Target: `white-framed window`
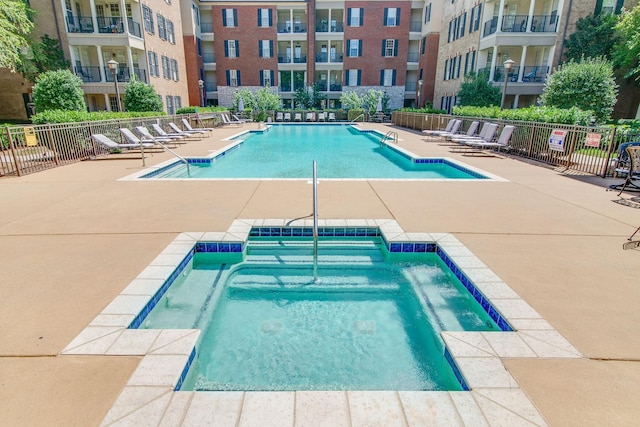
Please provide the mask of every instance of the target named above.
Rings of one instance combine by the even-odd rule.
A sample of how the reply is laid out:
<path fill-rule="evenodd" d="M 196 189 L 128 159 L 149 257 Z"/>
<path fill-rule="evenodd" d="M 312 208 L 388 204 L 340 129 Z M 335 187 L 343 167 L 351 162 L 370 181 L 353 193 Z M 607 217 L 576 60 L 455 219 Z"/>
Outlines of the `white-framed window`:
<path fill-rule="evenodd" d="M 229 86 L 238 86 L 237 70 L 228 70 L 229 76 Z"/>
<path fill-rule="evenodd" d="M 389 69 L 385 69 L 384 72 L 383 82 L 383 86 L 392 86 L 393 82 L 393 71 L 395 70 Z"/>
<path fill-rule="evenodd" d="M 223 9 L 225 14 L 224 19 L 225 17 L 225 25 L 229 27 L 234 27 L 236 26 L 235 17 L 235 12 L 234 14 L 235 9 Z"/>
<path fill-rule="evenodd" d="M 431 17 L 431 13 L 432 3 L 430 3 L 425 7 L 424 22 L 426 23 L 430 22 Z"/>
<path fill-rule="evenodd" d="M 352 57 L 358 57 L 360 53 L 360 40 L 354 39 L 350 40 L 349 41 L 349 56 Z"/>
<path fill-rule="evenodd" d="M 227 55 L 229 58 L 233 58 L 237 57 L 236 41 L 234 40 L 228 40 L 227 43 Z"/>
<path fill-rule="evenodd" d="M 358 72 L 359 70 L 354 69 L 351 69 L 347 70 L 347 85 L 350 86 L 358 86 Z"/>
<path fill-rule="evenodd" d="M 263 85 L 266 86 L 272 86 L 271 75 L 271 70 L 262 70 L 262 77 Z"/>
<path fill-rule="evenodd" d="M 387 57 L 392 57 L 394 56 L 395 48 L 395 40 L 393 39 L 386 39 L 385 42 L 385 52 L 384 56 Z"/>
<path fill-rule="evenodd" d="M 360 26 L 361 14 L 361 8 L 349 8 L 350 14 L 350 20 L 349 25 L 353 27 L 358 27 Z"/>
<path fill-rule="evenodd" d="M 271 44 L 269 40 L 261 40 L 261 47 L 262 57 L 268 58 L 272 56 L 271 53 Z"/>
<path fill-rule="evenodd" d="M 115 3 L 113 3 L 109 5 L 110 11 L 110 15 L 113 17 L 120 17 L 120 11 L 119 4 Z"/>
<path fill-rule="evenodd" d="M 270 9 L 258 9 L 258 12 L 260 16 L 259 21 L 259 26 L 262 27 L 269 27 L 270 25 Z"/>
<path fill-rule="evenodd" d="M 144 5 L 142 5 L 144 27 L 147 32 L 153 34 L 155 33 L 153 15 L 153 11 L 148 6 Z M 99 6 L 101 5 L 96 5 Z"/>
<path fill-rule="evenodd" d="M 399 25 L 400 8 L 385 8 L 385 20 L 384 25 L 390 27 Z"/>
<path fill-rule="evenodd" d="M 175 37 L 174 25 L 172 21 L 167 19 L 166 20 L 166 24 L 167 40 L 172 44 L 176 44 Z"/>

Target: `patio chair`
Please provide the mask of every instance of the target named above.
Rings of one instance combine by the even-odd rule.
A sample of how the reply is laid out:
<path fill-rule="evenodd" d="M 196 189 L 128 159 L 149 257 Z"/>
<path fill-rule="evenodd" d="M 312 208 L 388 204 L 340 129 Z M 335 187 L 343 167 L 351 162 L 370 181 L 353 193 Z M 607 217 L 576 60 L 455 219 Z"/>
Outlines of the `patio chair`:
<path fill-rule="evenodd" d="M 325 114 L 324 112 L 320 112 L 318 115 L 318 121 L 322 121 L 324 122 L 326 121 Z"/>
<path fill-rule="evenodd" d="M 306 115 L 306 122 L 315 121 L 315 113 L 313 112 L 307 112 Z"/>
<path fill-rule="evenodd" d="M 480 149 L 480 151 L 476 150 L 472 150 L 469 152 L 470 154 L 479 153 L 486 149 L 505 149 L 509 148 L 509 143 L 515 129 L 515 126 L 511 125 L 506 125 L 502 130 L 496 142 L 484 141 L 463 141 L 462 143 L 472 149 Z"/>
<path fill-rule="evenodd" d="M 162 138 L 179 139 L 183 139 L 185 135 L 180 135 L 176 133 L 167 133 L 161 126 L 156 123 L 152 123 L 151 126 L 156 138 Z"/>
<path fill-rule="evenodd" d="M 242 122 L 234 120 L 232 120 L 225 114 L 220 114 L 223 124 L 224 125 L 235 125 L 237 126 L 243 124 Z"/>
<path fill-rule="evenodd" d="M 181 121 L 186 131 L 196 131 L 194 130 L 209 132 L 214 130 L 214 128 L 202 127 L 197 128 L 193 128 L 188 121 L 184 118 L 182 118 Z"/>
<path fill-rule="evenodd" d="M 112 140 L 103 134 L 92 134 L 91 139 L 97 144 L 108 150 L 137 150 L 141 148 L 156 148 L 153 143 L 118 143 Z"/>
<path fill-rule="evenodd" d="M 456 121 L 456 119 L 450 119 L 445 128 L 441 129 L 433 130 L 423 130 L 422 133 L 426 135 L 424 136 L 429 136 L 442 132 L 450 132 L 452 128 Z"/>
<path fill-rule="evenodd" d="M 466 132 L 464 133 L 443 132 L 438 135 L 442 138 L 449 139 L 457 136 L 472 137 L 476 136 L 477 131 L 479 126 L 479 121 L 472 121 L 472 122 Z"/>
<path fill-rule="evenodd" d="M 243 118 L 239 118 L 237 115 L 233 114 L 231 116 L 231 120 L 234 121 L 240 122 L 241 123 L 245 123 L 250 121 L 250 119 Z"/>
<path fill-rule="evenodd" d="M 295 113 L 294 117 L 294 121 L 299 122 L 303 121 L 302 120 L 302 114 L 300 113 Z"/>
<path fill-rule="evenodd" d="M 329 113 L 328 114 L 328 121 L 336 121 L 336 118 L 335 113 L 331 112 Z"/>
<path fill-rule="evenodd" d="M 446 137 L 450 137 L 457 134 L 462 124 L 462 120 L 455 119 L 452 125 L 448 131 L 432 131 L 428 134 L 424 133 L 427 131 L 422 132 L 430 139 L 437 139 Z"/>
<path fill-rule="evenodd" d="M 173 133 L 180 135 L 185 135 L 183 136 L 189 137 L 189 136 L 202 138 L 209 132 L 202 130 L 195 130 L 189 131 L 180 129 L 175 123 L 171 122 L 170 121 L 167 125 L 173 130 Z"/>
<path fill-rule="evenodd" d="M 628 145 L 625 150 L 628 156 L 629 162 L 629 166 L 624 183 L 610 186 L 609 189 L 619 189 L 618 197 L 624 190 L 633 191 L 640 191 L 640 186 L 633 182 L 635 180 L 640 178 L 640 145 Z"/>
<path fill-rule="evenodd" d="M 451 141 L 460 143 L 469 142 L 492 142 L 494 138 L 497 131 L 498 126 L 496 123 L 492 123 L 486 122 L 481 129 L 480 133 L 477 137 L 461 136 L 455 136 L 450 138 Z"/>
<path fill-rule="evenodd" d="M 287 112 L 285 113 L 284 114 L 284 119 L 282 119 L 286 122 L 290 122 L 291 120 L 291 113 Z"/>
<path fill-rule="evenodd" d="M 157 137 L 153 136 L 145 126 L 137 126 L 133 129 L 142 137 L 143 142 L 147 142 L 150 141 L 164 143 L 170 142 L 179 143 L 170 137 Z"/>
<path fill-rule="evenodd" d="M 282 112 L 277 112 L 276 115 L 275 121 L 277 122 L 281 122 L 284 121 L 284 117 Z"/>

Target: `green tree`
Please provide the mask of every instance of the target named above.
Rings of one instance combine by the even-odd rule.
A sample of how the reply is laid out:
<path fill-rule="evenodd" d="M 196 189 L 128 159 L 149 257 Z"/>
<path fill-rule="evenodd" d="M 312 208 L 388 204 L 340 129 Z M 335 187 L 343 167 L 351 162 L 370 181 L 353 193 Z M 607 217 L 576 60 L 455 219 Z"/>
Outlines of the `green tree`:
<path fill-rule="evenodd" d="M 365 110 L 372 114 L 376 113 L 378 103 L 378 99 L 381 99 L 383 111 L 388 109 L 387 106 L 389 98 L 384 91 L 380 90 L 370 89 L 360 98 L 361 104 Z"/>
<path fill-rule="evenodd" d="M 81 79 L 75 75 L 74 76 L 69 69 L 62 70 L 48 71 L 40 75 L 37 79 L 33 89 L 33 99 L 37 112 L 41 112 L 49 110 L 85 111 L 86 107 Z"/>
<path fill-rule="evenodd" d="M 302 87 L 297 89 L 293 97 L 294 103 L 294 108 L 300 109 L 304 109 L 311 108 L 312 104 L 312 97 L 306 89 Z"/>
<path fill-rule="evenodd" d="M 615 46 L 613 54 L 615 64 L 623 69 L 628 70 L 625 77 L 634 77 L 636 81 L 640 81 L 640 4 L 629 11 L 623 10 L 620 20 L 616 26 L 620 34 L 619 43 Z"/>
<path fill-rule="evenodd" d="M 31 81 L 35 81 L 38 75 L 47 71 L 63 69 L 69 68 L 70 64 L 68 60 L 65 59 L 63 51 L 58 40 L 50 38 L 46 33 L 42 38 L 40 42 L 33 43 L 27 53 L 22 56 L 21 64 L 17 68 L 20 73 L 27 79 Z"/>
<path fill-rule="evenodd" d="M 310 98 L 311 104 L 311 108 L 315 108 L 318 109 L 322 108 L 322 105 L 323 101 L 326 101 L 327 97 L 321 90 L 321 86 L 317 83 L 315 83 L 312 87 L 311 100 Z"/>
<path fill-rule="evenodd" d="M 23 0 L 0 0 L 0 68 L 7 68 L 13 71 L 21 64 L 22 58 L 21 53 L 23 49 L 29 47 L 29 41 L 28 36 L 33 28 L 33 24 L 30 18 L 32 11 L 28 8 L 27 3 Z"/>
<path fill-rule="evenodd" d="M 343 109 L 347 110 L 358 109 L 362 108 L 363 104 L 363 101 L 355 91 L 343 91 L 340 98 L 340 101 Z"/>
<path fill-rule="evenodd" d="M 475 106 L 479 107 L 492 106 L 499 106 L 501 101 L 501 92 L 500 88 L 491 84 L 488 78 L 488 72 L 486 71 L 472 72 L 466 74 L 457 94 L 457 105 L 464 106 Z"/>
<path fill-rule="evenodd" d="M 257 90 L 254 96 L 256 109 L 261 112 L 266 111 L 272 111 L 280 108 L 281 102 L 281 96 L 273 92 L 270 87 L 262 87 Z"/>
<path fill-rule="evenodd" d="M 163 106 L 161 98 L 152 86 L 138 80 L 134 75 L 125 87 L 124 100 L 124 110 L 132 112 L 141 112 L 152 111 L 163 112 Z"/>
<path fill-rule="evenodd" d="M 586 58 L 580 62 L 570 61 L 559 66 L 556 70 L 547 80 L 541 99 L 544 105 L 561 108 L 577 107 L 585 111 L 589 110 L 593 112 L 597 122 L 601 123 L 609 119 L 617 98 L 618 91 L 613 74 L 613 68 L 611 62 L 603 58 Z"/>
<path fill-rule="evenodd" d="M 602 13 L 597 15 L 589 15 L 576 21 L 576 30 L 565 42 L 565 60 L 572 60 L 579 62 L 583 57 L 588 58 L 602 57 L 611 60 L 613 49 L 618 41 L 618 34 L 615 28 L 619 18 L 615 14 Z"/>

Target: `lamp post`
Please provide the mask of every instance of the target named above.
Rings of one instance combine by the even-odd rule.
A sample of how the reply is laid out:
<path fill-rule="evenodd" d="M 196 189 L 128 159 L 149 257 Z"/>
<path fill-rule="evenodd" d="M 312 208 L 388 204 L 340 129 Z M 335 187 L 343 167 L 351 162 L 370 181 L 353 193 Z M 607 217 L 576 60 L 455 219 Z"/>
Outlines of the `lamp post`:
<path fill-rule="evenodd" d="M 504 80 L 504 84 L 502 93 L 501 106 L 500 108 L 502 109 L 504 108 L 506 93 L 509 74 L 510 71 L 512 67 L 515 63 L 516 62 L 510 59 L 507 59 L 504 63 L 504 73 L 505 75 Z"/>
<path fill-rule="evenodd" d="M 204 107 L 204 81 L 200 79 L 197 83 L 198 83 L 200 100 L 200 106 L 203 107 Z"/>
<path fill-rule="evenodd" d="M 419 81 L 418 79 L 418 84 L 417 103 L 417 108 L 421 108 L 421 93 L 423 84 L 423 80 L 421 79 Z"/>
<path fill-rule="evenodd" d="M 114 79 L 115 90 L 116 98 L 116 103 L 117 111 L 121 111 L 120 99 L 118 83 L 117 74 L 119 63 L 113 59 L 112 59 L 107 62 L 107 63 L 110 70 L 113 75 Z"/>

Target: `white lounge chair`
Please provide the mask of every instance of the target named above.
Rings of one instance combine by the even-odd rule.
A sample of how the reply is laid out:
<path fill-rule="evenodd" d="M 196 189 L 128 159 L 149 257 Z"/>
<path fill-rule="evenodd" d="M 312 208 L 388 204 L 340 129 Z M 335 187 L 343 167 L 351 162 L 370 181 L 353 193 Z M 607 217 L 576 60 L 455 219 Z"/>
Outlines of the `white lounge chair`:
<path fill-rule="evenodd" d="M 458 120 L 456 119 L 451 127 L 449 131 L 430 131 L 430 133 L 424 135 L 431 139 L 441 139 L 446 137 L 450 137 L 457 134 L 462 125 L 462 120 Z"/>
<path fill-rule="evenodd" d="M 243 123 L 239 121 L 233 120 L 232 120 L 225 114 L 220 114 L 222 120 L 224 125 L 242 125 Z"/>
<path fill-rule="evenodd" d="M 141 148 L 146 148 L 150 149 L 156 146 L 152 143 L 117 143 L 112 140 L 103 134 L 92 134 L 91 137 L 92 140 L 99 145 L 108 150 L 137 150 Z"/>
<path fill-rule="evenodd" d="M 136 126 L 135 129 L 142 138 L 141 138 L 144 143 L 150 141 L 164 143 L 170 142 L 179 143 L 170 137 L 154 137 L 145 126 Z"/>
<path fill-rule="evenodd" d="M 290 122 L 291 120 L 291 113 L 287 112 L 288 113 L 284 113 L 284 119 L 282 119 L 286 122 Z"/>
<path fill-rule="evenodd" d="M 236 121 L 240 123 L 245 123 L 250 121 L 250 119 L 243 118 L 239 118 L 237 115 L 233 114 L 231 116 L 231 120 L 234 121 Z"/>
<path fill-rule="evenodd" d="M 512 136 L 516 126 L 510 125 L 506 125 L 502 130 L 496 142 L 480 141 L 467 141 L 463 142 L 463 144 L 473 149 L 478 149 L 482 150 L 489 149 L 503 149 L 509 147 L 509 142 Z M 469 153 L 477 153 L 482 151 L 472 151 Z"/>
<path fill-rule="evenodd" d="M 486 122 L 481 129 L 480 134 L 476 137 L 460 136 L 450 137 L 451 141 L 461 143 L 474 141 L 479 142 L 491 142 L 495 136 L 498 126 L 496 123 L 492 123 Z"/>
<path fill-rule="evenodd" d="M 184 118 L 182 118 L 181 121 L 185 130 L 190 131 L 196 131 L 194 130 L 209 132 L 214 130 L 213 128 L 203 127 L 193 128 L 188 121 Z"/>
<path fill-rule="evenodd" d="M 302 121 L 302 114 L 300 113 L 295 113 L 294 116 L 294 121 L 298 122 Z"/>
<path fill-rule="evenodd" d="M 178 139 L 182 139 L 186 136 L 175 133 L 168 133 L 159 125 L 155 123 L 154 123 L 152 124 L 151 125 L 152 129 L 155 134 L 155 137 L 165 138 Z"/>
<path fill-rule="evenodd" d="M 472 122 L 469 127 L 465 133 L 446 133 L 444 132 L 440 134 L 440 136 L 449 139 L 456 137 L 467 137 L 472 138 L 478 136 L 477 132 L 479 125 L 479 121 L 472 121 Z"/>
<path fill-rule="evenodd" d="M 179 135 L 192 136 L 202 138 L 209 132 L 202 130 L 196 130 L 188 131 L 180 129 L 175 123 L 169 121 L 168 125 L 174 132 L 175 133 Z"/>
<path fill-rule="evenodd" d="M 328 120 L 331 121 L 336 121 L 336 118 L 335 113 L 331 112 L 329 113 L 328 114 Z"/>
<path fill-rule="evenodd" d="M 320 112 L 318 115 L 318 121 L 324 121 L 322 122 L 326 121 L 325 113 L 324 112 Z"/>
<path fill-rule="evenodd" d="M 275 121 L 277 122 L 281 122 L 284 121 L 284 117 L 282 112 L 277 112 L 276 115 Z"/>
<path fill-rule="evenodd" d="M 457 119 L 450 119 L 445 128 L 444 129 L 430 130 L 423 130 L 422 133 L 427 136 L 431 136 L 435 134 L 439 134 L 441 132 L 450 132 Z"/>
<path fill-rule="evenodd" d="M 307 112 L 306 115 L 306 120 L 307 122 L 311 121 L 315 121 L 315 113 L 313 112 Z"/>

